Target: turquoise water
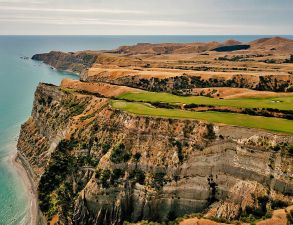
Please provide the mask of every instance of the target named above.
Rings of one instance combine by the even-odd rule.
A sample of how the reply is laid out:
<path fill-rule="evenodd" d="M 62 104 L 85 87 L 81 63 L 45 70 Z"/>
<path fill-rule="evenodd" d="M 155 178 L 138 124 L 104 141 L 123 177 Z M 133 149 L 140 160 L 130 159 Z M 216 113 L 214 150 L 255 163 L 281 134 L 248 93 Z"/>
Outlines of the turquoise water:
<path fill-rule="evenodd" d="M 249 41 L 265 36 L 0 36 L 0 225 L 17 224 L 24 224 L 23 220 L 27 212 L 29 201 L 26 197 L 24 187 L 14 168 L 11 167 L 8 158 L 15 153 L 15 146 L 20 126 L 27 118 L 30 114 L 32 106 L 34 90 L 39 82 L 44 82 L 58 84 L 64 77 L 79 78 L 71 74 L 58 72 L 51 69 L 47 66 L 35 61 L 22 59 L 19 57 L 26 56 L 30 57 L 36 53 L 46 52 L 53 50 L 73 51 L 90 49 L 97 50 L 112 49 L 122 45 L 127 45 L 145 42 L 153 43 L 170 42 L 188 42 L 199 41 L 203 42 L 212 41 L 223 41 L 229 39 L 235 39 L 241 41 Z M 293 36 L 286 36 L 292 39 Z"/>

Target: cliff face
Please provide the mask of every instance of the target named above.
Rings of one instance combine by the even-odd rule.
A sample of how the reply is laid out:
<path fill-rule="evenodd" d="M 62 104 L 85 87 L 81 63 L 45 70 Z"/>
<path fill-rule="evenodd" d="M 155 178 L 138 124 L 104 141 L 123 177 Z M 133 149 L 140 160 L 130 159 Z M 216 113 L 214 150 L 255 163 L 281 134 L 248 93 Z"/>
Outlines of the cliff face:
<path fill-rule="evenodd" d="M 75 73 L 80 74 L 87 69 L 91 67 L 91 66 L 96 60 L 97 54 L 98 53 L 89 51 L 73 53 L 67 53 L 56 51 L 50 51 L 52 52 L 41 54 L 37 54 L 32 57 L 33 60 L 41 61 L 57 69 L 62 71 L 66 71 Z"/>
<path fill-rule="evenodd" d="M 22 127 L 18 143 L 18 150 L 30 162 L 38 187 L 40 208 L 49 221 L 53 217 L 61 224 L 121 224 L 125 220 L 135 222 L 144 219 L 158 221 L 172 220 L 185 214 L 212 210 L 216 215 L 230 219 L 237 218 L 252 210 L 265 214 L 268 207 L 292 204 L 293 198 L 292 169 L 292 151 L 289 151 L 289 144 L 293 144 L 293 136 L 273 134 L 263 131 L 230 126 L 218 126 L 199 121 L 156 118 L 134 115 L 112 108 L 108 99 L 40 83 L 36 91 L 32 116 Z"/>
<path fill-rule="evenodd" d="M 102 82 L 120 85 L 126 85 L 134 88 L 138 88 L 149 91 L 160 92 L 167 92 L 182 95 L 193 95 L 193 88 L 221 87 L 240 88 L 244 88 L 263 91 L 290 92 L 293 86 L 293 75 L 267 75 L 263 76 L 241 75 L 234 75 L 228 78 L 224 77 L 216 77 L 204 78 L 200 76 L 191 76 L 185 75 L 173 76 L 164 78 L 160 77 L 145 77 L 139 74 L 140 73 L 134 75 L 130 73 L 122 76 L 115 77 L 114 72 L 105 70 L 89 76 L 87 71 L 81 75 L 81 81 L 90 82 Z"/>

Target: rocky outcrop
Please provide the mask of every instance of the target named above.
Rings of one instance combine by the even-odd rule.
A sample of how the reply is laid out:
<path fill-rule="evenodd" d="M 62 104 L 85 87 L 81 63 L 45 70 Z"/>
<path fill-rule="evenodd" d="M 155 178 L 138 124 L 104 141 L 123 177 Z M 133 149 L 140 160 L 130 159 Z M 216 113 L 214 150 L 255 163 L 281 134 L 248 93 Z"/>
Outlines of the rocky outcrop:
<path fill-rule="evenodd" d="M 32 57 L 33 60 L 41 61 L 57 69 L 62 71 L 66 71 L 75 73 L 80 74 L 87 69 L 91 67 L 91 66 L 96 60 L 97 56 L 97 52 L 88 51 L 73 53 L 68 53 L 56 51 L 50 51 L 52 52 L 41 54 L 37 54 L 33 56 Z"/>
<path fill-rule="evenodd" d="M 259 212 L 259 216 L 265 214 L 268 208 L 291 204 L 293 191 L 292 176 L 292 151 L 293 137 L 289 136 L 233 126 L 215 125 L 200 121 L 157 118 L 134 115 L 112 108 L 109 99 L 41 83 L 36 90 L 32 116 L 22 127 L 18 143 L 18 149 L 29 162 L 34 172 L 38 187 L 40 208 L 48 220 L 57 215 L 60 224 L 121 224 L 125 221 L 136 222 L 142 220 L 165 221 L 187 214 L 213 209 L 218 216 L 229 219 L 238 218 L 248 212 Z"/>

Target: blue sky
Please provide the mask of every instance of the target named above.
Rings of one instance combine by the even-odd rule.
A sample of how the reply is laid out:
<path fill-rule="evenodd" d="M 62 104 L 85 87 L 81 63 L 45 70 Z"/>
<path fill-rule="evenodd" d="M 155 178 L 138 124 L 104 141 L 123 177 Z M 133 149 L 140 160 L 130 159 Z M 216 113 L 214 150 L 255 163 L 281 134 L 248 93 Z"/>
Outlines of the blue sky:
<path fill-rule="evenodd" d="M 91 35 L 116 34 L 129 35 L 136 34 L 140 35 L 167 34 L 183 34 L 187 35 L 214 34 L 293 34 L 293 0 L 142 0 L 25 0 L 0 0 L 0 34 L 65 34 Z"/>

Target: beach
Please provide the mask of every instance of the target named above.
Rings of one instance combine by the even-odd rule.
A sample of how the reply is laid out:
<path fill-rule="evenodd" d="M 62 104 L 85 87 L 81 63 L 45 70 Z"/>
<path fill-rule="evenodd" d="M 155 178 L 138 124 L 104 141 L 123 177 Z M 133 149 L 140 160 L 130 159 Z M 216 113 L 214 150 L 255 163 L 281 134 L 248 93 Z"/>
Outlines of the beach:
<path fill-rule="evenodd" d="M 35 189 L 34 181 L 33 180 L 29 169 L 25 160 L 21 154 L 21 153 L 17 152 L 17 153 L 9 157 L 9 162 L 14 168 L 25 187 L 25 189 L 29 202 L 28 207 L 29 205 L 29 211 L 26 215 L 24 222 L 24 224 L 30 225 L 34 225 L 41 224 L 37 221 L 39 221 L 38 216 L 39 213 L 37 201 L 37 193 Z"/>

